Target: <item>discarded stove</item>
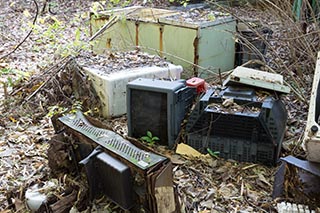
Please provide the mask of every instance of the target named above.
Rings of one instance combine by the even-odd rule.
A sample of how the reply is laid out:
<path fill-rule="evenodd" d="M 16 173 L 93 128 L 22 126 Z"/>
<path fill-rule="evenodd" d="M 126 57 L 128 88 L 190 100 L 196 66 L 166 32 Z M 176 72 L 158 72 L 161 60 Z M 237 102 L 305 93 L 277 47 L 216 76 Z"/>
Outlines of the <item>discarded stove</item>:
<path fill-rule="evenodd" d="M 177 212 L 176 200 L 173 185 L 172 166 L 170 161 L 167 158 L 154 153 L 147 149 L 139 143 L 134 144 L 125 139 L 112 131 L 106 129 L 93 126 L 87 119 L 99 126 L 103 125 L 99 122 L 91 118 L 87 118 L 79 111 L 74 114 L 69 114 L 59 118 L 55 125 L 56 131 L 64 131 L 76 139 L 77 143 L 74 147 L 76 155 L 75 160 L 84 165 L 90 189 L 90 195 L 91 199 L 99 198 L 104 195 L 124 209 L 127 210 L 140 212 L 144 210 L 148 212 Z"/>
<path fill-rule="evenodd" d="M 196 87 L 186 86 L 185 82 L 181 81 L 171 81 L 147 79 L 139 78 L 127 84 L 127 108 L 128 130 L 128 135 L 138 138 L 146 135 L 147 131 L 151 131 L 152 133 L 160 138 L 160 144 L 172 147 L 180 131 L 181 123 L 193 102 L 196 94 Z"/>
<path fill-rule="evenodd" d="M 222 88 L 215 87 L 208 90 L 202 97 L 195 107 L 189 118 L 186 128 L 187 134 L 187 143 L 191 146 L 205 153 L 208 148 L 213 151 L 218 151 L 220 157 L 241 161 L 262 163 L 268 165 L 274 165 L 278 160 L 285 131 L 287 116 L 287 112 L 284 105 L 274 92 L 266 89 L 281 90 L 283 86 L 272 83 L 259 82 L 259 77 L 264 76 L 279 77 L 268 73 L 242 67 L 238 67 L 230 76 L 225 83 L 226 87 Z M 260 89 L 255 88 L 251 86 L 259 86 Z M 252 76 L 247 76 L 250 71 Z"/>

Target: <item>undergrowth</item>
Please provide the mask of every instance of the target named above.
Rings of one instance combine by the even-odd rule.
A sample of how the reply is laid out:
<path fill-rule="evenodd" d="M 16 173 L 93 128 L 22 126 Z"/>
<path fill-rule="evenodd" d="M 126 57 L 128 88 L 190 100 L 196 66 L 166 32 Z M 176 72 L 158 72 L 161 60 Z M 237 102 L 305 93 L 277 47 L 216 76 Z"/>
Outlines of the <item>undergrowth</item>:
<path fill-rule="evenodd" d="M 307 0 L 302 0 L 301 6 L 295 9 L 292 0 L 264 0 L 238 1 L 232 0 L 220 1 L 209 0 L 208 3 L 213 6 L 227 11 L 235 17 L 239 23 L 245 23 L 251 30 L 256 32 L 259 37 L 266 43 L 268 51 L 268 60 L 261 63 L 270 70 L 283 75 L 286 81 L 297 98 L 303 102 L 307 103 L 306 93 L 310 93 L 311 86 L 317 58 L 317 52 L 320 51 L 319 28 L 319 5 L 313 5 Z M 231 5 L 236 5 L 242 5 L 251 6 L 261 10 L 266 14 L 271 14 L 272 19 L 267 23 L 260 23 L 265 26 L 272 29 L 273 27 L 280 28 L 281 36 L 276 35 L 271 39 L 266 40 L 248 21 L 242 18 L 238 17 L 236 12 L 237 8 L 224 7 Z M 281 43 L 280 46 L 275 43 Z"/>

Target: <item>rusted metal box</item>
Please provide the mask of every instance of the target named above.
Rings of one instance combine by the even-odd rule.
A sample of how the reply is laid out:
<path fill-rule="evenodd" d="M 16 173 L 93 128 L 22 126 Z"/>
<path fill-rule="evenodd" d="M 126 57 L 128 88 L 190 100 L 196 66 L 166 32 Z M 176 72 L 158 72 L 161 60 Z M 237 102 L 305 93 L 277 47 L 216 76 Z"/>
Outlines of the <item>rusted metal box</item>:
<path fill-rule="evenodd" d="M 123 9 L 108 11 L 99 14 L 98 16 L 94 14 L 91 15 L 91 34 L 94 35 L 104 26 L 108 23 L 108 27 L 102 31 L 93 46 L 94 53 L 102 53 L 106 50 L 128 50 L 137 48 L 137 46 L 147 52 L 160 55 L 175 64 L 183 65 L 185 76 L 190 76 L 197 75 L 205 78 L 219 71 L 227 71 L 233 68 L 235 57 L 235 42 L 233 36 L 236 30 L 236 22 L 232 16 L 226 15 L 212 11 L 207 15 L 207 19 L 196 20 L 194 17 L 186 18 L 188 11 L 184 12 L 176 10 L 167 10 L 154 8 L 136 7 L 129 7 Z"/>
<path fill-rule="evenodd" d="M 309 108 L 306 128 L 304 137 L 303 141 L 304 147 L 307 153 L 307 158 L 309 161 L 316 162 L 320 162 L 320 131 L 319 133 L 320 127 L 319 123 L 320 115 L 320 61 L 320 52 L 318 52 L 318 55 L 314 77 L 312 89 L 309 105 Z"/>

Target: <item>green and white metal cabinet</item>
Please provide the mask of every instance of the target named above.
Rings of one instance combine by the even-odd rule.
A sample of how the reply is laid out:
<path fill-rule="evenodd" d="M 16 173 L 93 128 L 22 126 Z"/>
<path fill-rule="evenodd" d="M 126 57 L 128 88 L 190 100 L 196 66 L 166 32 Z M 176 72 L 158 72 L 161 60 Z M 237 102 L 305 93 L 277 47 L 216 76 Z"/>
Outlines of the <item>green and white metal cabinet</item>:
<path fill-rule="evenodd" d="M 96 33 L 116 16 L 117 16 L 115 23 L 109 23 L 108 27 L 102 31 L 93 46 L 93 52 L 100 54 L 107 50 L 116 51 L 124 51 L 139 48 L 146 52 L 159 55 L 166 58 L 170 62 L 183 66 L 186 77 L 197 75 L 205 78 L 210 77 L 212 73 L 216 73 L 230 70 L 234 68 L 235 52 L 235 47 L 234 34 L 236 31 L 236 21 L 230 16 L 213 17 L 211 20 L 201 21 L 192 20 L 188 22 L 180 17 L 181 11 L 139 7 L 130 7 L 116 10 L 103 12 L 98 15 L 91 14 L 91 35 Z"/>

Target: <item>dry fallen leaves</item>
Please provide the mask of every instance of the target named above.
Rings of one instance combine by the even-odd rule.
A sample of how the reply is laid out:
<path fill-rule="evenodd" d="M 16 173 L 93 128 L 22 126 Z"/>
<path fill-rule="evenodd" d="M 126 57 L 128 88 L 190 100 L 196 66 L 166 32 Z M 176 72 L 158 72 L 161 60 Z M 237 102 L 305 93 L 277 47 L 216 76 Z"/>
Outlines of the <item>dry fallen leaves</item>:
<path fill-rule="evenodd" d="M 210 159 L 186 158 L 173 155 L 173 161 L 176 165 L 173 171 L 176 185 L 183 210 L 190 212 L 255 212 L 272 211 L 271 190 L 275 168 L 270 168 L 255 164 L 239 163 L 232 161 Z M 45 155 L 47 148 L 46 140 L 50 138 L 52 133 L 52 127 L 47 119 L 41 118 L 41 121 L 32 119 L 32 111 L 16 111 L 12 114 L 0 104 L 0 112 L 0 209 L 1 213 L 9 212 L 5 194 L 11 190 L 25 188 L 32 182 L 40 180 L 48 175 L 47 160 Z M 4 54 L 20 40 L 24 33 L 20 28 L 22 23 L 27 24 L 21 16 L 24 10 L 32 11 L 27 1 L 16 4 L 2 6 L 7 1 L 0 1 L 1 6 L 3 13 L 0 14 L 1 43 L 0 54 Z M 8 59 L 1 61 L 0 68 L 5 68 L 9 66 L 23 71 L 38 70 L 48 64 L 47 58 L 51 59 L 55 56 L 51 53 L 47 54 L 47 48 L 37 52 L 33 50 L 33 41 L 29 40 L 24 46 Z M 150 62 L 148 57 L 133 52 L 126 55 L 120 54 L 111 55 L 107 58 L 97 58 L 90 62 L 100 66 L 108 66 L 107 72 L 128 67 L 155 64 L 159 66 L 166 65 L 155 56 Z M 295 127 L 289 129 L 288 140 L 293 138 L 298 140 L 306 119 L 307 106 L 295 100 L 294 96 L 288 96 L 285 101 L 289 110 L 289 122 Z M 275 45 L 282 59 L 288 59 L 289 46 L 280 44 L 282 32 L 287 30 L 282 26 L 273 22 L 275 30 L 271 45 Z M 259 19 L 269 24 L 271 17 L 264 11 L 259 15 L 256 11 L 236 9 L 241 16 L 243 15 Z M 121 134 L 126 134 L 126 128 L 125 121 L 115 119 L 110 123 L 114 124 L 115 130 Z M 74 1 L 69 2 L 58 6 L 66 11 Z M 77 4 L 86 10 L 89 6 L 78 0 Z M 22 208 L 23 202 L 17 198 L 17 208 Z M 0 84 L 0 99 L 3 100 L 3 88 Z M 270 63 L 275 63 L 279 58 L 270 57 Z M 196 10 L 191 16 L 185 18 L 194 18 L 199 14 Z M 71 38 L 73 30 L 71 26 L 67 33 Z M 113 59 L 117 59 L 117 64 L 108 63 Z M 11 111 L 18 107 L 12 104 Z M 56 193 L 60 192 L 61 188 L 59 186 Z M 66 16 L 71 14 L 60 14 L 60 16 Z M 167 155 L 170 151 L 162 151 Z M 83 62 L 89 62 L 91 57 Z M 124 56 L 129 56 L 127 61 Z M 108 207 L 108 202 L 104 207 Z M 8 32 L 9 28 L 12 33 Z"/>
<path fill-rule="evenodd" d="M 93 55 L 89 53 L 83 53 L 77 58 L 77 62 L 78 62 L 80 66 L 90 67 L 91 68 L 98 69 L 101 74 L 107 74 L 115 72 L 122 70 L 132 69 L 142 67 L 152 67 L 150 66 L 166 67 L 168 66 L 168 62 L 158 56 L 152 55 L 136 50 L 132 51 L 120 52 L 110 52 L 107 56 L 101 55 Z"/>

